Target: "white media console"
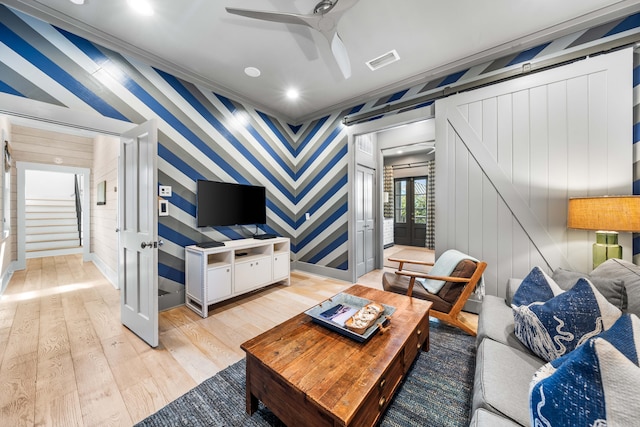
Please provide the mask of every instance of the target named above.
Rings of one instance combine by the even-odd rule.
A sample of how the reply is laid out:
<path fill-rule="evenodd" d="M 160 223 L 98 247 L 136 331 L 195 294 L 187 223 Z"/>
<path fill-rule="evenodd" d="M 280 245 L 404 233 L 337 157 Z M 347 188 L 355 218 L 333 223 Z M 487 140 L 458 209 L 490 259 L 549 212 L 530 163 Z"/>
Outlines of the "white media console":
<path fill-rule="evenodd" d="M 259 240 L 254 238 L 226 241 L 224 246 L 209 248 L 202 248 L 194 245 L 185 248 L 186 286 L 185 304 L 203 317 L 208 317 L 208 305 L 222 301 L 277 282 L 285 280 L 290 284 L 290 242 L 288 238 L 278 237 L 273 239 Z"/>

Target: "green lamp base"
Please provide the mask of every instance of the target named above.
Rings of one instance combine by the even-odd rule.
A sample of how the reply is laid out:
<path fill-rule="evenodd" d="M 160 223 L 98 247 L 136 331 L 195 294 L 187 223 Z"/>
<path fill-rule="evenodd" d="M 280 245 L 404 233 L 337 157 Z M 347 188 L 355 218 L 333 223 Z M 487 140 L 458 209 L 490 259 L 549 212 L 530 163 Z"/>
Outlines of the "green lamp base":
<path fill-rule="evenodd" d="M 618 245 L 618 232 L 600 231 L 596 231 L 596 243 L 593 244 L 593 267 L 594 269 L 608 259 L 613 258 L 622 258 L 622 246 Z"/>

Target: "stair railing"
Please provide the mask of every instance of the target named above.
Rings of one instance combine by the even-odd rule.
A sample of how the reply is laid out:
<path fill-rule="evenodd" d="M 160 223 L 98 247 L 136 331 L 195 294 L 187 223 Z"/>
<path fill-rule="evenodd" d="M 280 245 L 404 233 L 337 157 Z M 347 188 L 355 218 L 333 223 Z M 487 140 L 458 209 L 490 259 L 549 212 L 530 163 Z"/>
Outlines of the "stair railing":
<path fill-rule="evenodd" d="M 77 226 L 78 233 L 80 246 L 82 246 L 82 208 L 80 194 L 80 189 L 79 182 L 80 176 L 76 174 L 74 182 L 75 184 L 75 204 L 76 208 Z"/>

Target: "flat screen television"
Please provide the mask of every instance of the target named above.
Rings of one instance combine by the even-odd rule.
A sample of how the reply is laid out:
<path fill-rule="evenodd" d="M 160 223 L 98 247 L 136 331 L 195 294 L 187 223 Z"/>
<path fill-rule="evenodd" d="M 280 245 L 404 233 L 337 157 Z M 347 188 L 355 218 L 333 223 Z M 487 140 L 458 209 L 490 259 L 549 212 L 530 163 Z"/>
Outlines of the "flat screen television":
<path fill-rule="evenodd" d="M 266 224 L 266 192 L 264 187 L 258 186 L 202 180 L 198 180 L 196 196 L 196 218 L 198 227 L 240 225 L 255 224 Z"/>

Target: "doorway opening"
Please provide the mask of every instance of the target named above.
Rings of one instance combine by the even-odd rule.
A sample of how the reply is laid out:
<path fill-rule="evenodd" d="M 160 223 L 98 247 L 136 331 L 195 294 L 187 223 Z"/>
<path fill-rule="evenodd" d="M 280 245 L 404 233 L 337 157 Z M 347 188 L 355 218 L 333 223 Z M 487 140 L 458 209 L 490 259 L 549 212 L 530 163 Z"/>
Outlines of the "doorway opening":
<path fill-rule="evenodd" d="M 83 205 L 84 180 L 82 175 L 67 172 L 45 171 L 29 169 L 25 171 L 25 255 L 27 259 L 65 254 L 81 253 L 83 247 L 86 243 L 83 238 L 83 217 L 89 207 Z"/>
<path fill-rule="evenodd" d="M 84 261 L 90 261 L 90 197 L 89 193 L 90 169 L 37 163 L 17 162 L 17 252 L 17 264 L 19 269 L 25 269 L 26 259 L 42 257 L 82 253 Z"/>
<path fill-rule="evenodd" d="M 387 117 L 371 122 L 357 124 L 350 127 L 349 138 L 350 149 L 353 150 L 353 162 L 350 166 L 350 177 L 353 183 L 350 204 L 355 207 L 356 202 L 355 197 L 357 184 L 356 171 L 362 160 L 359 141 L 366 140 L 371 141 L 373 162 L 372 166 L 376 171 L 374 190 L 374 239 L 376 243 L 374 260 L 376 269 L 383 269 L 385 260 L 385 250 L 394 246 L 394 179 L 407 177 L 406 173 L 411 172 L 415 176 L 426 176 L 427 201 L 426 212 L 418 215 L 426 216 L 425 238 L 421 248 L 435 249 L 435 218 L 433 206 L 427 206 L 430 201 L 435 205 L 435 179 L 429 179 L 435 172 L 435 124 L 433 108 L 429 106 L 422 109 L 414 110 Z M 350 231 L 352 238 L 350 261 L 354 267 L 351 271 L 354 282 L 359 276 L 358 261 L 367 258 L 366 248 L 355 238 L 358 222 L 355 208 Z M 429 160 L 432 170 L 424 169 L 419 173 L 414 167 L 418 165 L 425 166 Z M 393 166 L 395 162 L 405 163 L 400 165 Z M 413 157 L 407 160 L 407 156 Z"/>

